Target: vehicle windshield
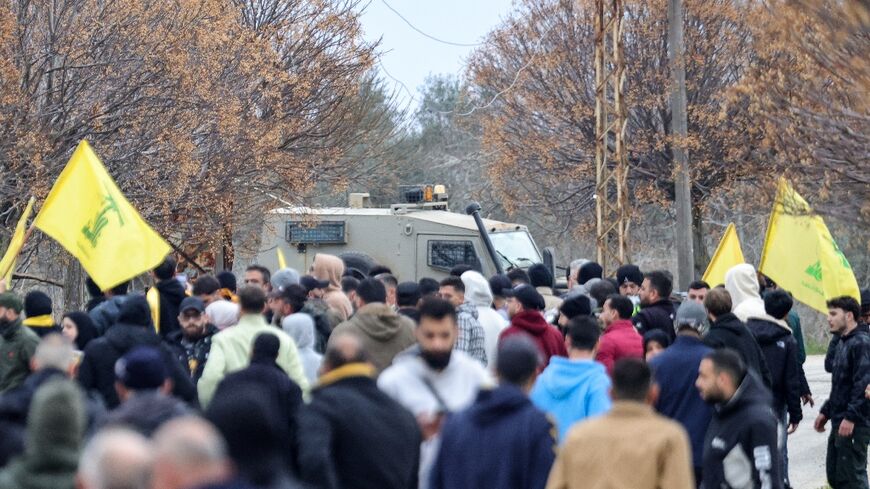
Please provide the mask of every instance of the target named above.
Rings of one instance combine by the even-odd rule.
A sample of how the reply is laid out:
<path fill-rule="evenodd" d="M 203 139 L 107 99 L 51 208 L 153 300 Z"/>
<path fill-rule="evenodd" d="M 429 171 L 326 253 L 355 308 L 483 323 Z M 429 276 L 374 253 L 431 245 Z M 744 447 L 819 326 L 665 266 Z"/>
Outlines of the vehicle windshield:
<path fill-rule="evenodd" d="M 489 236 L 498 255 L 502 264 L 502 268 L 506 270 L 512 268 L 527 268 L 534 264 L 543 262 L 529 234 L 525 231 L 511 231 L 509 232 L 490 233 Z"/>

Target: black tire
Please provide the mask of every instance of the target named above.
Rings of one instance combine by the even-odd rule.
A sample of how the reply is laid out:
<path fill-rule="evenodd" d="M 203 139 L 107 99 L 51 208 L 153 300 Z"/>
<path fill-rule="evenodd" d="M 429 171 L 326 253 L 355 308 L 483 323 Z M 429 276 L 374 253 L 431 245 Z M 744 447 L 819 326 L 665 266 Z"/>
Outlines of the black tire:
<path fill-rule="evenodd" d="M 363 275 L 368 276 L 369 272 L 377 263 L 373 258 L 364 252 L 352 251 L 340 253 L 339 256 L 343 261 L 346 268 L 352 268 L 360 271 Z"/>

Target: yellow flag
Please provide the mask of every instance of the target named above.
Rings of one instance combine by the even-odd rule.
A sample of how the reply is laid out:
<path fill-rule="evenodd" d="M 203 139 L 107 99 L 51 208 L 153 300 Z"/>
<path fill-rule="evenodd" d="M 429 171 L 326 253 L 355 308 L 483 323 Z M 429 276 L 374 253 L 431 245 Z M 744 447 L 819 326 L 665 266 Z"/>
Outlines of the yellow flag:
<path fill-rule="evenodd" d="M 51 190 L 34 221 L 35 226 L 57 241 L 81 262 L 82 266 L 101 289 L 106 290 L 158 266 L 170 251 L 169 244 L 149 226 L 127 200 L 87 142 L 82 141 Z"/>
<path fill-rule="evenodd" d="M 17 224 L 14 232 L 6 252 L 0 262 L 0 279 L 5 280 L 7 284 L 7 287 L 11 286 L 11 279 L 16 267 L 17 258 L 23 245 L 26 231 L 26 224 L 31 214 L 35 199 L 31 197 Z"/>
<path fill-rule="evenodd" d="M 279 247 L 276 248 L 278 262 L 279 266 L 279 269 L 282 269 L 287 268 L 286 259 L 283 253 L 283 250 Z"/>
<path fill-rule="evenodd" d="M 849 262 L 838 247 L 822 218 L 813 214 L 809 205 L 783 177 L 779 183 L 776 199 L 769 222 L 759 270 L 793 295 L 798 300 L 823 313 L 827 313 L 826 300 L 845 295 L 859 299 L 860 294 L 857 282 Z"/>
<path fill-rule="evenodd" d="M 704 274 L 703 280 L 708 283 L 712 288 L 725 283 L 725 276 L 727 271 L 734 266 L 745 263 L 744 255 L 743 255 L 736 229 L 734 223 L 729 223 L 723 236 Z"/>

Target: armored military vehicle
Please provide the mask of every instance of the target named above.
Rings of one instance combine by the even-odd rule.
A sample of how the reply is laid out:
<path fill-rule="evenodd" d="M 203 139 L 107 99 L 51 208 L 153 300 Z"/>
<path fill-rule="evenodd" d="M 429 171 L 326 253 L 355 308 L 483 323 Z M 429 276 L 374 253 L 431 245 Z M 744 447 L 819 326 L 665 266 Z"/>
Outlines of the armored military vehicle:
<path fill-rule="evenodd" d="M 350 194 L 348 207 L 332 208 L 291 207 L 274 209 L 268 213 L 257 262 L 274 270 L 279 268 L 279 253 L 283 255 L 287 265 L 304 273 L 308 271 L 317 253 L 326 253 L 341 257 L 347 265 L 365 274 L 376 264 L 388 266 L 400 280 L 418 280 L 423 277 L 444 278 L 455 265 L 466 264 L 488 276 L 514 268 L 527 268 L 533 264 L 545 262 L 552 268 L 552 254 L 550 250 L 540 250 L 530 235 L 526 226 L 480 218 L 480 205 L 473 203 L 468 205 L 465 215 L 448 210 L 446 189 L 441 185 L 417 185 L 400 187 L 401 202 L 386 208 L 371 208 L 369 194 Z"/>

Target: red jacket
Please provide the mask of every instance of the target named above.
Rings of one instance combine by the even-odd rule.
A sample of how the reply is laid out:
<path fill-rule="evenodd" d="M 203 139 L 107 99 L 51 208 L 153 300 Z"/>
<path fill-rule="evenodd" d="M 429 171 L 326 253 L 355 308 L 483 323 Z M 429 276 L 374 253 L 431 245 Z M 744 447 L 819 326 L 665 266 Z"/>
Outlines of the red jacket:
<path fill-rule="evenodd" d="M 544 361 L 543 366 L 546 367 L 549 363 L 551 356 L 560 356 L 567 357 L 567 352 L 563 335 L 553 326 L 548 323 L 541 313 L 537 311 L 530 310 L 521 312 L 512 318 L 510 326 L 502 332 L 499 338 L 500 344 L 504 339 L 514 335 L 523 334 L 529 335 L 537 344 L 543 356 Z"/>
<path fill-rule="evenodd" d="M 607 370 L 608 374 L 611 374 L 615 363 L 622 358 L 644 358 L 643 343 L 643 338 L 637 331 L 630 320 L 617 320 L 609 325 L 600 339 L 599 348 L 596 356 L 596 360 L 604 364 Z"/>

